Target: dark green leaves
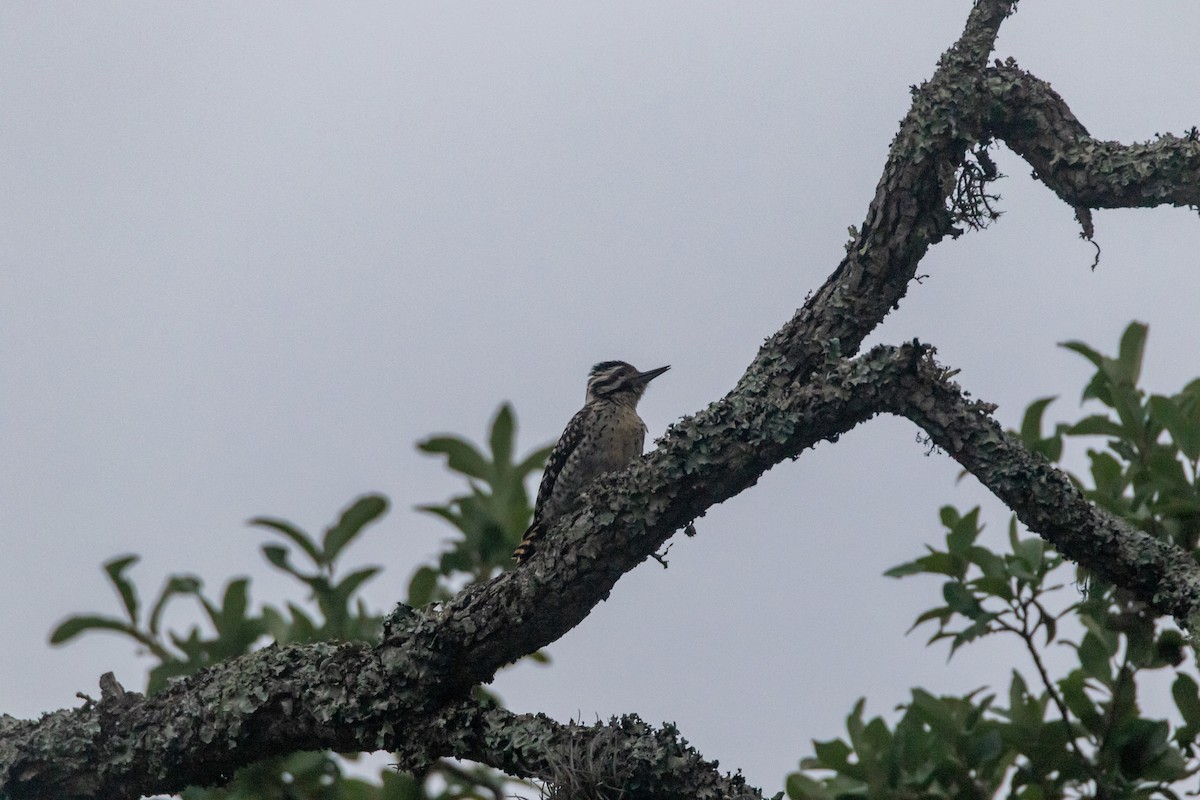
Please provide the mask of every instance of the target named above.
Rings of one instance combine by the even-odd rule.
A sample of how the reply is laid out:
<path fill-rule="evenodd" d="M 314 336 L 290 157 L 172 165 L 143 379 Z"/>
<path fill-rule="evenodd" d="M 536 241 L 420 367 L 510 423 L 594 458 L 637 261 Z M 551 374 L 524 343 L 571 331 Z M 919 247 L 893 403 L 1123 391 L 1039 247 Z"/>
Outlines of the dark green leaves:
<path fill-rule="evenodd" d="M 120 598 L 130 621 L 136 620 L 138 615 L 138 600 L 136 591 L 133 585 L 124 577 L 124 573 L 127 568 L 139 560 L 138 556 L 131 555 L 112 560 L 104 565 L 104 569 Z"/>
<path fill-rule="evenodd" d="M 1031 800 L 1071 797 L 1178 798 L 1177 783 L 1200 771 L 1200 689 L 1192 673 L 1181 633 L 1160 621 L 1144 605 L 1083 573 L 1081 585 L 1054 575 L 1064 564 L 1039 536 L 1021 537 L 1016 518 L 1010 519 L 1006 549 L 985 542 L 977 508 L 963 515 L 949 506 L 940 511 L 946 544 L 887 572 L 890 576 L 935 575 L 941 588 L 941 604 L 920 613 L 914 626 L 937 623 L 931 642 L 949 638 L 952 652 L 984 635 L 1005 635 L 1020 643 L 1031 678 L 1014 669 L 1006 708 L 978 692 L 962 698 L 944 698 L 920 689 L 888 737 L 861 720 L 861 700 L 848 721 L 849 741 L 820 742 L 801 766 L 833 773 L 820 778 L 795 772 L 786 784 L 792 798 L 981 798 L 993 796 L 1005 785 L 1009 797 Z M 1049 434 L 1043 421 L 1052 397 L 1030 403 L 1014 436 L 1050 460 L 1061 458 L 1067 437 L 1104 437 L 1103 445 L 1087 451 L 1089 474 L 1070 478 L 1094 502 L 1155 536 L 1192 550 L 1200 537 L 1200 491 L 1196 490 L 1200 442 L 1200 380 L 1191 381 L 1178 395 L 1149 395 L 1138 386 L 1147 338 L 1147 327 L 1134 322 L 1123 333 L 1116 356 L 1107 356 L 1080 341 L 1063 345 L 1096 367 L 1083 393 L 1084 401 L 1100 405 L 1073 423 L 1057 423 Z M 1177 669 L 1170 691 L 1181 722 L 1145 716 L 1137 699 L 1144 672 Z M 1055 676 L 1047 644 L 1067 644 L 1076 661 Z"/>
<path fill-rule="evenodd" d="M 125 555 L 104 565 L 105 573 L 116 594 L 126 619 L 93 614 L 76 615 L 61 622 L 50 636 L 53 644 L 62 644 L 91 631 L 111 631 L 130 638 L 157 660 L 148 675 L 147 692 L 161 691 L 170 680 L 248 652 L 270 640 L 282 643 L 337 639 L 375 641 L 381 629 L 382 615 L 369 609 L 360 592 L 380 572 L 380 567 L 368 565 L 346 571 L 342 566 L 347 550 L 387 511 L 388 501 L 380 494 L 368 494 L 353 500 L 319 536 L 286 520 L 263 516 L 249 522 L 278 538 L 261 546 L 263 558 L 302 587 L 303 598 L 252 608 L 248 578 L 235 578 L 227 583 L 219 598 L 207 595 L 199 578 L 188 574 L 169 575 L 145 619 L 136 586 L 129 574 L 138 557 Z M 422 605 L 447 590 L 438 583 L 463 571 L 482 581 L 508 564 L 508 557 L 528 522 L 530 508 L 523 481 L 541 467 L 549 449 L 538 449 L 514 464 L 516 421 L 511 409 L 504 405 L 496 415 L 488 439 L 492 454 L 485 456 L 470 443 L 449 435 L 423 442 L 422 450 L 446 455 L 450 467 L 467 479 L 469 493 L 426 510 L 446 520 L 467 535 L 438 557 L 435 565 L 418 566 L 409 584 L 409 604 Z M 242 770 L 229 787 L 207 790 L 189 788 L 182 793 L 185 800 L 231 800 L 235 798 L 283 797 L 342 798 L 346 800 L 452 800 L 502 796 L 508 788 L 503 777 L 486 768 L 436 761 L 420 776 L 383 771 L 378 784 L 343 776 L 338 758 L 320 751 L 271 759 Z M 199 623 L 177 630 L 163 630 L 167 608 L 180 598 L 191 598 L 199 610 Z M 549 660 L 540 652 L 530 658 L 542 664 Z"/>
<path fill-rule="evenodd" d="M 937 798 L 986 797 L 998 790 L 1004 781 L 1009 756 L 1002 724 L 983 715 L 993 699 L 973 693 L 964 697 L 940 697 L 916 688 L 899 721 L 892 727 L 882 718 L 863 719 L 864 701 L 860 699 L 846 721 L 848 739 L 813 742 L 814 755 L 801 761 L 802 770 L 819 770 L 825 778 L 799 772 L 787 776 L 787 795 L 794 800 L 831 800 L 835 798 Z"/>
<path fill-rule="evenodd" d="M 948 505 L 940 510 L 941 521 L 947 529 L 945 551 L 927 547 L 929 553 L 915 560 L 888 570 L 885 574 L 892 577 L 903 577 L 925 573 L 950 577 L 942 586 L 943 606 L 930 609 L 919 615 L 913 627 L 932 621 L 938 622 L 938 629 L 929 642 L 951 639 L 951 654 L 968 641 L 1008 629 L 1019 621 L 1015 618 L 1025 614 L 1031 630 L 1042 631 L 1048 640 L 1053 640 L 1056 630 L 1056 619 L 1041 612 L 1035 602 L 1047 574 L 1062 561 L 1057 555 L 1046 551 L 1043 540 L 1036 537 L 1018 539 L 1015 518 L 1010 524 L 1010 553 L 1002 555 L 977 543 L 983 529 L 979 521 L 980 508 L 976 507 L 964 515 Z M 956 627 L 954 623 L 960 620 L 966 623 Z"/>
<path fill-rule="evenodd" d="M 50 643 L 55 645 L 65 643 L 90 630 L 107 630 L 125 634 L 141 641 L 137 628 L 139 616 L 139 603 L 136 589 L 132 582 L 126 577 L 125 572 L 140 559 L 135 555 L 128 555 L 111 560 L 103 565 L 103 569 L 118 596 L 125 612 L 127 621 L 109 617 L 94 615 L 83 615 L 70 617 L 58 625 L 51 634 Z"/>
<path fill-rule="evenodd" d="M 443 504 L 418 506 L 419 510 L 438 517 L 456 529 L 456 535 L 435 566 L 421 567 L 411 580 L 408 604 L 421 605 L 434 599 L 443 599 L 451 594 L 447 582 L 457 574 L 465 573 L 474 581 L 485 580 L 512 566 L 511 555 L 528 526 L 532 511 L 525 485 L 527 479 L 541 470 L 550 448 L 539 448 L 514 464 L 516 421 L 511 407 L 506 404 L 500 407 L 491 424 L 488 439 L 490 453 L 484 453 L 471 442 L 456 436 L 438 436 L 423 441 L 417 447 L 424 452 L 444 455 L 449 469 L 466 480 L 466 491 Z"/>
<path fill-rule="evenodd" d="M 51 634 L 49 641 L 53 645 L 63 644 L 81 634 L 90 630 L 108 630 L 123 633 L 131 633 L 131 628 L 127 623 L 108 617 L 81 615 L 68 618 L 58 625 Z"/>
<path fill-rule="evenodd" d="M 325 531 L 319 544 L 315 538 L 290 522 L 274 518 L 258 517 L 249 520 L 249 524 L 266 528 L 282 535 L 297 547 L 322 572 L 329 573 L 343 549 L 362 533 L 366 526 L 383 515 L 388 507 L 387 499 L 379 494 L 368 494 L 357 499 L 343 511 L 337 522 Z M 297 577 L 303 577 L 289 562 L 287 548 L 279 545 L 264 545 L 262 550 L 269 563 Z"/>

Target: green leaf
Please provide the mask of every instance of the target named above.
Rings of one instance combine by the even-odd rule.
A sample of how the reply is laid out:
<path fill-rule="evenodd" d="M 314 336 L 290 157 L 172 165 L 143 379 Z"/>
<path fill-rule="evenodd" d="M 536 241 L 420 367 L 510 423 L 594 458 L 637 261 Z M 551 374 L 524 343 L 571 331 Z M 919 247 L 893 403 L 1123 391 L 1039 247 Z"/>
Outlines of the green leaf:
<path fill-rule="evenodd" d="M 127 634 L 136 637 L 136 632 L 129 624 L 114 618 L 95 616 L 75 616 L 65 620 L 56 627 L 51 634 L 49 641 L 51 645 L 57 645 L 65 643 L 90 630 L 109 630 Z"/>
<path fill-rule="evenodd" d="M 1044 714 L 1044 706 L 1036 699 L 1029 696 L 1027 685 L 1019 672 L 1013 669 L 1009 692 L 1009 716 L 1013 723 L 1024 735 L 1041 725 Z"/>
<path fill-rule="evenodd" d="M 972 624 L 955 635 L 951 647 L 951 655 L 963 645 L 994 632 L 990 624 L 999 615 L 984 611 L 976 616 Z"/>
<path fill-rule="evenodd" d="M 1066 433 L 1073 436 L 1100 435 L 1120 438 L 1126 435 L 1125 429 L 1106 415 L 1090 415 L 1067 427 Z"/>
<path fill-rule="evenodd" d="M 438 516 L 445 520 L 455 527 L 465 532 L 468 526 L 466 519 L 462 514 L 458 513 L 452 508 L 447 506 L 419 505 L 416 510 Z"/>
<path fill-rule="evenodd" d="M 947 505 L 939 508 L 939 518 L 942 524 L 948 529 L 953 529 L 961 517 L 958 511 L 954 506 Z"/>
<path fill-rule="evenodd" d="M 361 569 L 351 573 L 339 583 L 335 586 L 333 590 L 335 594 L 348 600 L 358 589 L 362 584 L 369 580 L 381 571 L 381 567 L 373 566 Z"/>
<path fill-rule="evenodd" d="M 197 671 L 202 665 L 192 661 L 166 660 L 150 670 L 147 683 L 147 693 L 152 695 L 167 687 L 171 678 L 189 675 Z"/>
<path fill-rule="evenodd" d="M 162 614 L 169 600 L 173 597 L 180 595 L 197 595 L 203 586 L 202 582 L 198 577 L 190 575 L 171 575 L 152 608 L 148 624 L 149 630 L 153 635 L 157 636 L 159 632 Z"/>
<path fill-rule="evenodd" d="M 1200 459 L 1200 416 L 1196 415 L 1189 416 L 1185 414 L 1182 404 L 1171 398 L 1155 395 L 1150 397 L 1148 404 L 1152 418 L 1167 430 L 1176 445 L 1190 461 L 1195 462 Z"/>
<path fill-rule="evenodd" d="M 131 623 L 137 624 L 139 604 L 135 586 L 123 575 L 126 569 L 140 560 L 138 555 L 129 555 L 111 560 L 102 566 L 117 591 Z"/>
<path fill-rule="evenodd" d="M 1134 717 L 1119 725 L 1110 740 L 1110 747 L 1114 742 L 1118 748 L 1121 773 L 1130 778 L 1149 777 L 1157 764 L 1169 750 L 1168 737 L 1169 731 L 1166 721 Z"/>
<path fill-rule="evenodd" d="M 912 562 L 899 565 L 888 570 L 883 575 L 898 578 L 916 574 L 929 573 L 946 575 L 952 577 L 961 577 L 964 571 L 965 561 L 955 558 L 948 553 L 935 551 Z"/>
<path fill-rule="evenodd" d="M 447 455 L 447 466 L 452 470 L 482 480 L 489 480 L 492 476 L 492 467 L 486 458 L 470 443 L 458 437 L 442 436 L 428 439 L 417 444 L 420 450 L 429 453 Z"/>
<path fill-rule="evenodd" d="M 428 603 L 432 598 L 439 574 L 436 570 L 428 566 L 421 566 L 414 574 L 409 583 L 407 603 L 414 607 L 419 607 Z"/>
<path fill-rule="evenodd" d="M 1093 363 L 1097 368 L 1102 367 L 1104 358 L 1101 354 L 1082 342 L 1077 341 L 1059 342 L 1059 346 L 1077 353 L 1083 356 Z"/>
<path fill-rule="evenodd" d="M 986 547 L 974 546 L 968 551 L 968 559 L 979 567 L 982 573 L 988 578 L 1005 578 L 1007 574 L 1004 565 L 1004 559 Z"/>
<path fill-rule="evenodd" d="M 1185 721 L 1190 725 L 1200 727 L 1200 689 L 1195 680 L 1185 673 L 1178 673 L 1172 685 L 1172 695 L 1176 705 Z"/>
<path fill-rule="evenodd" d="M 371 494 L 359 498 L 348 508 L 344 511 L 336 524 L 325 532 L 323 540 L 323 559 L 320 563 L 331 566 L 343 548 L 359 535 L 365 526 L 386 512 L 388 505 L 387 499 L 381 495 Z"/>
<path fill-rule="evenodd" d="M 1013 600 L 1013 592 L 1008 579 L 1001 577 L 982 577 L 969 582 L 969 586 L 973 591 L 996 597 L 1007 602 Z"/>
<path fill-rule="evenodd" d="M 1108 651 L 1104 643 L 1092 632 L 1088 631 L 1084 636 L 1078 650 L 1081 665 L 1086 676 L 1094 678 L 1109 686 L 1112 681 L 1112 674 Z"/>
<path fill-rule="evenodd" d="M 1105 726 L 1104 718 L 1097 710 L 1095 704 L 1087 694 L 1084 687 L 1085 683 L 1084 675 L 1081 670 L 1074 670 L 1058 682 L 1062 698 L 1068 708 L 1083 724 L 1090 731 L 1097 734 L 1103 731 Z"/>
<path fill-rule="evenodd" d="M 1043 557 L 1045 550 L 1045 541 L 1039 537 L 1031 537 L 1020 541 L 1016 550 L 1015 555 L 1023 561 L 1031 573 L 1036 573 L 1042 565 Z"/>
<path fill-rule="evenodd" d="M 976 599 L 965 585 L 951 580 L 943 585 L 943 594 L 948 606 L 956 612 L 970 618 L 976 618 L 983 610 Z"/>
<path fill-rule="evenodd" d="M 266 633 L 279 643 L 284 644 L 292 641 L 289 637 L 290 623 L 277 609 L 270 607 L 263 607 L 261 614 L 261 621 Z"/>
<path fill-rule="evenodd" d="M 1131 322 L 1122 336 L 1119 348 L 1118 362 L 1120 366 L 1120 376 L 1123 381 L 1134 386 L 1139 382 L 1143 359 L 1144 349 L 1148 328 L 1147 324 L 1136 322 Z"/>
<path fill-rule="evenodd" d="M 918 713 L 919 717 L 934 730 L 948 739 L 955 737 L 962 733 L 961 724 L 951 705 L 944 700 L 918 688 L 911 689 L 912 699 L 911 708 Z"/>
<path fill-rule="evenodd" d="M 289 641 L 298 642 L 312 641 L 316 631 L 316 626 L 310 617 L 299 606 L 289 601 L 286 605 L 292 617 L 289 626 Z"/>
<path fill-rule="evenodd" d="M 1026 445 L 1033 446 L 1041 440 L 1042 417 L 1047 407 L 1058 398 L 1052 396 L 1040 398 L 1028 406 L 1023 417 L 1019 435 L 1021 439 Z"/>
<path fill-rule="evenodd" d="M 248 591 L 249 579 L 241 578 L 230 581 L 227 585 L 223 595 L 221 613 L 213 621 L 219 632 L 243 621 L 246 617 L 246 611 L 248 607 Z"/>
<path fill-rule="evenodd" d="M 261 549 L 267 561 L 274 566 L 290 574 L 298 576 L 299 574 L 288 562 L 289 552 L 286 547 L 279 545 L 263 545 Z"/>
<path fill-rule="evenodd" d="M 909 633 L 916 628 L 927 621 L 935 619 L 939 620 L 939 626 L 944 626 L 953 615 L 953 611 L 947 607 L 937 607 L 926 611 L 919 615 L 907 632 Z M 930 639 L 930 643 L 935 640 Z"/>
<path fill-rule="evenodd" d="M 977 506 L 954 523 L 946 538 L 948 549 L 953 554 L 964 557 L 968 555 L 971 547 L 983 529 L 978 522 L 980 508 Z"/>
<path fill-rule="evenodd" d="M 379 800 L 421 800 L 427 796 L 421 783 L 410 774 L 398 772 L 392 769 L 381 771 L 380 777 L 381 783 Z"/>
<path fill-rule="evenodd" d="M 512 463 L 515 427 L 515 420 L 511 404 L 503 403 L 497 413 L 491 427 L 489 441 L 496 472 L 503 474 Z"/>
<path fill-rule="evenodd" d="M 1186 724 L 1176 730 L 1175 739 L 1180 745 L 1189 746 L 1195 742 L 1197 736 L 1200 732 L 1200 694 L 1195 680 L 1183 673 L 1178 673 L 1175 681 L 1172 686 L 1172 695 L 1179 710 Z"/>
<path fill-rule="evenodd" d="M 1091 469 L 1096 494 L 1101 497 L 1112 498 L 1118 498 L 1123 494 L 1125 486 L 1125 479 L 1121 463 L 1109 453 L 1089 450 L 1088 455 L 1091 462 Z"/>
<path fill-rule="evenodd" d="M 853 751 L 845 742 L 839 739 L 824 741 L 813 741 L 814 754 L 819 761 L 822 768 L 843 772 L 850 768 L 849 757 Z"/>
<path fill-rule="evenodd" d="M 315 542 L 305 531 L 284 520 L 265 517 L 256 517 L 248 520 L 248 524 L 268 528 L 280 533 L 288 538 L 304 551 L 315 564 L 321 564 L 321 558 L 320 551 Z"/>
<path fill-rule="evenodd" d="M 834 800 L 835 796 L 820 783 L 799 772 L 789 774 L 786 783 L 786 790 L 789 800 Z"/>

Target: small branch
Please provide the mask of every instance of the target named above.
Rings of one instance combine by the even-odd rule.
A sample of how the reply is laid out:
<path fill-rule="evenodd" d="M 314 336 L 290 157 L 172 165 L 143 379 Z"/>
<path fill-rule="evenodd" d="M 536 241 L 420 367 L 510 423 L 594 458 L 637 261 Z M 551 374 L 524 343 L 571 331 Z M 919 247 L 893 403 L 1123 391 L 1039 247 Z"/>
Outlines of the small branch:
<path fill-rule="evenodd" d="M 1200 571 L 1188 553 L 1136 529 L 1089 502 L 1064 473 L 1008 435 L 976 402 L 965 399 L 957 385 L 940 379 L 936 365 L 930 360 L 888 392 L 884 399 L 890 412 L 909 418 L 927 432 L 935 443 L 974 475 L 1018 516 L 1028 529 L 1048 540 L 1057 551 L 1108 581 L 1126 589 L 1160 613 L 1172 615 L 1184 629 L 1193 629 L 1200 604 Z"/>
<path fill-rule="evenodd" d="M 720 773 L 715 762 L 706 761 L 682 739 L 673 725 L 654 728 L 631 714 L 592 725 L 556 722 L 543 715 L 517 715 L 502 709 L 482 710 L 471 708 L 454 724 L 457 730 L 471 731 L 470 735 L 456 739 L 453 756 L 488 763 L 512 775 L 536 778 L 564 789 L 575 789 L 565 796 L 597 796 L 581 790 L 605 783 L 618 787 L 626 800 L 710 797 L 731 800 L 762 800 L 762 790 L 747 785 L 741 776 Z"/>
<path fill-rule="evenodd" d="M 1057 708 L 1065 727 L 1064 734 L 1067 738 L 1069 746 L 1076 755 L 1084 769 L 1090 776 L 1095 785 L 1098 799 L 1103 800 L 1109 795 L 1095 764 L 1084 753 L 1071 729 L 1072 727 L 1070 713 L 1063 699 L 1052 681 L 1034 641 L 1034 635 L 1029 626 L 1028 608 L 1022 604 L 1020 616 L 1022 625 L 1020 630 L 1006 625 L 1006 628 L 1021 638 L 1033 662 L 1045 689 Z M 1031 601 L 1036 604 L 1036 599 Z"/>
<path fill-rule="evenodd" d="M 1184 207 L 1200 205 L 1200 141 L 1196 137 L 1164 135 L 1146 143 L 1129 145 L 1094 139 L 1049 84 L 1018 68 L 1010 61 L 985 70 L 984 83 L 990 110 L 984 130 L 1002 140 L 1033 167 L 1035 176 L 1075 210 L 1088 239 L 1092 238 L 1090 209 L 1154 207 L 1164 205 Z"/>

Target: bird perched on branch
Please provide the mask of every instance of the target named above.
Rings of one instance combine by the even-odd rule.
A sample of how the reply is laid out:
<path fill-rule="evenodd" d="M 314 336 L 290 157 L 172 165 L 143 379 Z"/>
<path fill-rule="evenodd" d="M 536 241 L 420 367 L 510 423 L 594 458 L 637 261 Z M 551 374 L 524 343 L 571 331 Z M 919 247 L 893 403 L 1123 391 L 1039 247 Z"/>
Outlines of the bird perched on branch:
<path fill-rule="evenodd" d="M 666 366 L 643 372 L 623 361 L 607 361 L 596 364 L 589 373 L 585 405 L 571 419 L 549 456 L 537 495 L 532 523 L 513 555 L 519 565 L 532 554 L 534 545 L 546 528 L 573 505 L 581 492 L 599 475 L 621 469 L 642 454 L 647 428 L 635 409 L 649 382 L 670 368 Z"/>

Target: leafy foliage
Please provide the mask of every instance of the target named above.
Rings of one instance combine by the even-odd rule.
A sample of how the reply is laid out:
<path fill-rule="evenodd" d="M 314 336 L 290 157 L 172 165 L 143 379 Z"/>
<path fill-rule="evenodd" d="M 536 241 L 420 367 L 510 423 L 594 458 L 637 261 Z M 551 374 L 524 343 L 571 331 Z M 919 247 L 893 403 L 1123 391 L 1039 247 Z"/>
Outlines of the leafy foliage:
<path fill-rule="evenodd" d="M 123 616 L 89 614 L 67 617 L 50 635 L 51 644 L 64 644 L 87 632 L 110 631 L 127 637 L 157 662 L 149 671 L 146 692 L 160 692 L 172 678 L 188 675 L 214 663 L 247 653 L 266 642 L 297 643 L 330 640 L 377 642 L 383 614 L 368 607 L 361 595 L 362 589 L 382 568 L 371 565 L 344 571 L 340 563 L 349 547 L 387 512 L 388 500 L 377 493 L 356 498 L 319 537 L 288 521 L 271 517 L 255 517 L 249 524 L 275 535 L 281 540 L 262 545 L 261 552 L 268 564 L 295 580 L 305 593 L 305 599 L 251 609 L 248 577 L 230 579 L 218 600 L 205 594 L 202 579 L 190 574 L 171 574 L 146 613 L 136 586 L 127 574 L 139 559 L 135 554 L 114 558 L 103 568 L 119 599 Z M 447 455 L 449 469 L 466 480 L 470 491 L 443 504 L 420 507 L 450 522 L 461 534 L 432 564 L 418 566 L 409 584 L 408 605 L 420 605 L 449 595 L 451 582 L 487 580 L 511 564 L 509 558 L 532 516 L 524 479 L 540 470 L 549 448 L 540 448 L 514 462 L 516 420 L 511 408 L 504 404 L 495 416 L 489 436 L 490 454 L 455 436 L 434 437 L 418 445 L 422 451 Z M 342 762 L 328 752 L 303 752 L 260 762 L 240 771 L 228 786 L 214 789 L 189 788 L 181 796 L 186 800 L 464 800 L 503 797 L 507 778 L 487 768 L 444 760 L 433 763 L 419 776 L 384 770 L 376 783 L 344 775 Z M 164 612 L 175 600 L 189 598 L 198 604 L 206 621 L 179 632 L 163 628 Z"/>
<path fill-rule="evenodd" d="M 1200 692 L 1181 632 L 1122 591 L 1080 573 L 1084 594 L 1064 587 L 1064 560 L 1038 537 L 1021 538 L 1015 517 L 1009 520 L 1007 546 L 1002 553 L 980 544 L 979 507 L 965 514 L 947 506 L 941 510 L 945 545 L 888 571 L 889 576 L 934 575 L 942 579 L 942 603 L 918 615 L 913 627 L 937 626 L 928 643 L 948 640 L 951 653 L 987 635 L 1015 636 L 1034 667 L 1032 679 L 1014 668 L 1006 699 L 980 690 L 963 697 L 940 697 L 916 688 L 894 727 L 879 717 L 864 722 L 862 699 L 847 719 L 847 738 L 814 743 L 814 752 L 786 782 L 792 800 L 832 800 L 836 798 L 990 798 L 1004 792 L 1015 798 L 1176 798 L 1176 784 L 1200 772 Z M 1066 437 L 1105 437 L 1103 446 L 1088 450 L 1090 475 L 1071 478 L 1093 501 L 1154 536 L 1195 550 L 1200 507 L 1196 468 L 1200 449 L 1200 380 L 1172 396 L 1148 395 L 1139 385 L 1147 326 L 1134 322 L 1124 332 L 1116 356 L 1106 356 L 1078 341 L 1062 346 L 1085 357 L 1097 369 L 1083 392 L 1084 403 L 1099 403 L 1104 409 L 1043 435 L 1042 418 L 1053 397 L 1032 402 L 1016 435 L 1051 461 L 1061 459 Z M 1168 720 L 1143 716 L 1137 694 L 1151 672 L 1172 670 L 1172 696 L 1178 717 Z M 1044 656 L 1048 646 L 1068 646 L 1076 663 L 1063 676 L 1051 677 Z"/>
<path fill-rule="evenodd" d="M 915 688 L 896 722 L 866 716 L 861 698 L 847 718 L 845 738 L 818 742 L 785 784 L 792 800 L 859 798 L 992 798 L 1002 793 L 1024 800 L 1073 797 L 1124 798 L 1177 797 L 1176 785 L 1200 771 L 1200 689 L 1179 631 L 1122 591 L 1081 572 L 1073 582 L 1064 560 L 1039 537 L 1024 536 L 1014 517 L 1008 520 L 1006 546 L 996 550 L 981 542 L 980 510 L 941 509 L 944 543 L 886 573 L 896 578 L 928 574 L 941 579 L 941 601 L 917 617 L 913 627 L 934 626 L 929 643 L 948 641 L 951 654 L 983 637 L 1001 635 L 1018 640 L 1034 670 L 1013 669 L 1006 694 L 983 689 L 958 697 Z M 103 565 L 120 603 L 121 615 L 75 615 L 60 624 L 50 638 L 57 645 L 91 631 L 113 631 L 129 638 L 155 659 L 146 690 L 158 691 L 172 678 L 249 651 L 269 638 L 282 642 L 377 638 L 381 618 L 361 599 L 360 589 L 380 572 L 374 565 L 342 571 L 344 552 L 388 507 L 382 495 L 366 495 L 352 502 L 318 538 L 285 520 L 262 517 L 250 521 L 282 539 L 262 546 L 263 558 L 304 587 L 306 600 L 251 610 L 248 578 L 234 578 L 212 599 L 194 574 L 171 575 L 147 609 L 128 574 L 138 557 L 119 557 Z M 1016 437 L 1051 461 L 1061 460 L 1067 439 L 1100 437 L 1103 443 L 1086 451 L 1090 468 L 1086 476 L 1070 476 L 1092 501 L 1158 538 L 1194 550 L 1200 538 L 1200 378 L 1173 395 L 1148 395 L 1139 385 L 1147 328 L 1135 322 L 1125 332 L 1114 357 L 1076 341 L 1063 344 L 1096 367 L 1082 400 L 1102 408 L 1045 433 L 1042 419 L 1055 398 L 1041 398 L 1028 406 Z M 457 436 L 437 436 L 419 443 L 421 451 L 442 456 L 469 489 L 441 504 L 418 507 L 450 523 L 456 533 L 433 563 L 418 566 L 409 583 L 410 606 L 443 599 L 467 582 L 488 580 L 506 567 L 531 514 L 525 479 L 540 468 L 549 448 L 514 459 L 515 421 L 511 408 L 502 406 L 489 428 L 488 452 Z M 343 775 L 342 762 L 327 753 L 297 753 L 247 767 L 224 789 L 187 789 L 185 800 L 256 798 L 407 800 L 502 797 L 506 778 L 486 768 L 440 760 L 419 776 L 385 771 L 377 783 Z M 1147 675 L 1169 673 L 1176 715 L 1164 720 L 1143 715 L 1137 698 Z M 163 628 L 164 610 L 181 597 L 197 602 L 206 622 L 181 633 Z M 1051 676 L 1044 655 L 1053 644 L 1068 647 L 1075 663 L 1062 675 Z"/>
<path fill-rule="evenodd" d="M 511 557 L 530 521 L 532 509 L 525 487 L 525 479 L 532 474 L 539 474 L 553 446 L 545 446 L 514 462 L 515 416 L 511 407 L 504 403 L 493 419 L 489 434 L 490 458 L 469 441 L 450 435 L 435 436 L 420 442 L 417 447 L 424 452 L 445 456 L 448 468 L 468 478 L 469 493 L 452 497 L 445 504 L 417 506 L 419 510 L 440 517 L 457 529 L 462 537 L 451 540 L 449 549 L 441 554 L 436 565 L 423 566 L 416 571 L 409 584 L 409 604 L 416 605 L 449 598 L 457 587 L 453 579 L 465 577 L 471 582 L 483 582 L 511 567 Z"/>

